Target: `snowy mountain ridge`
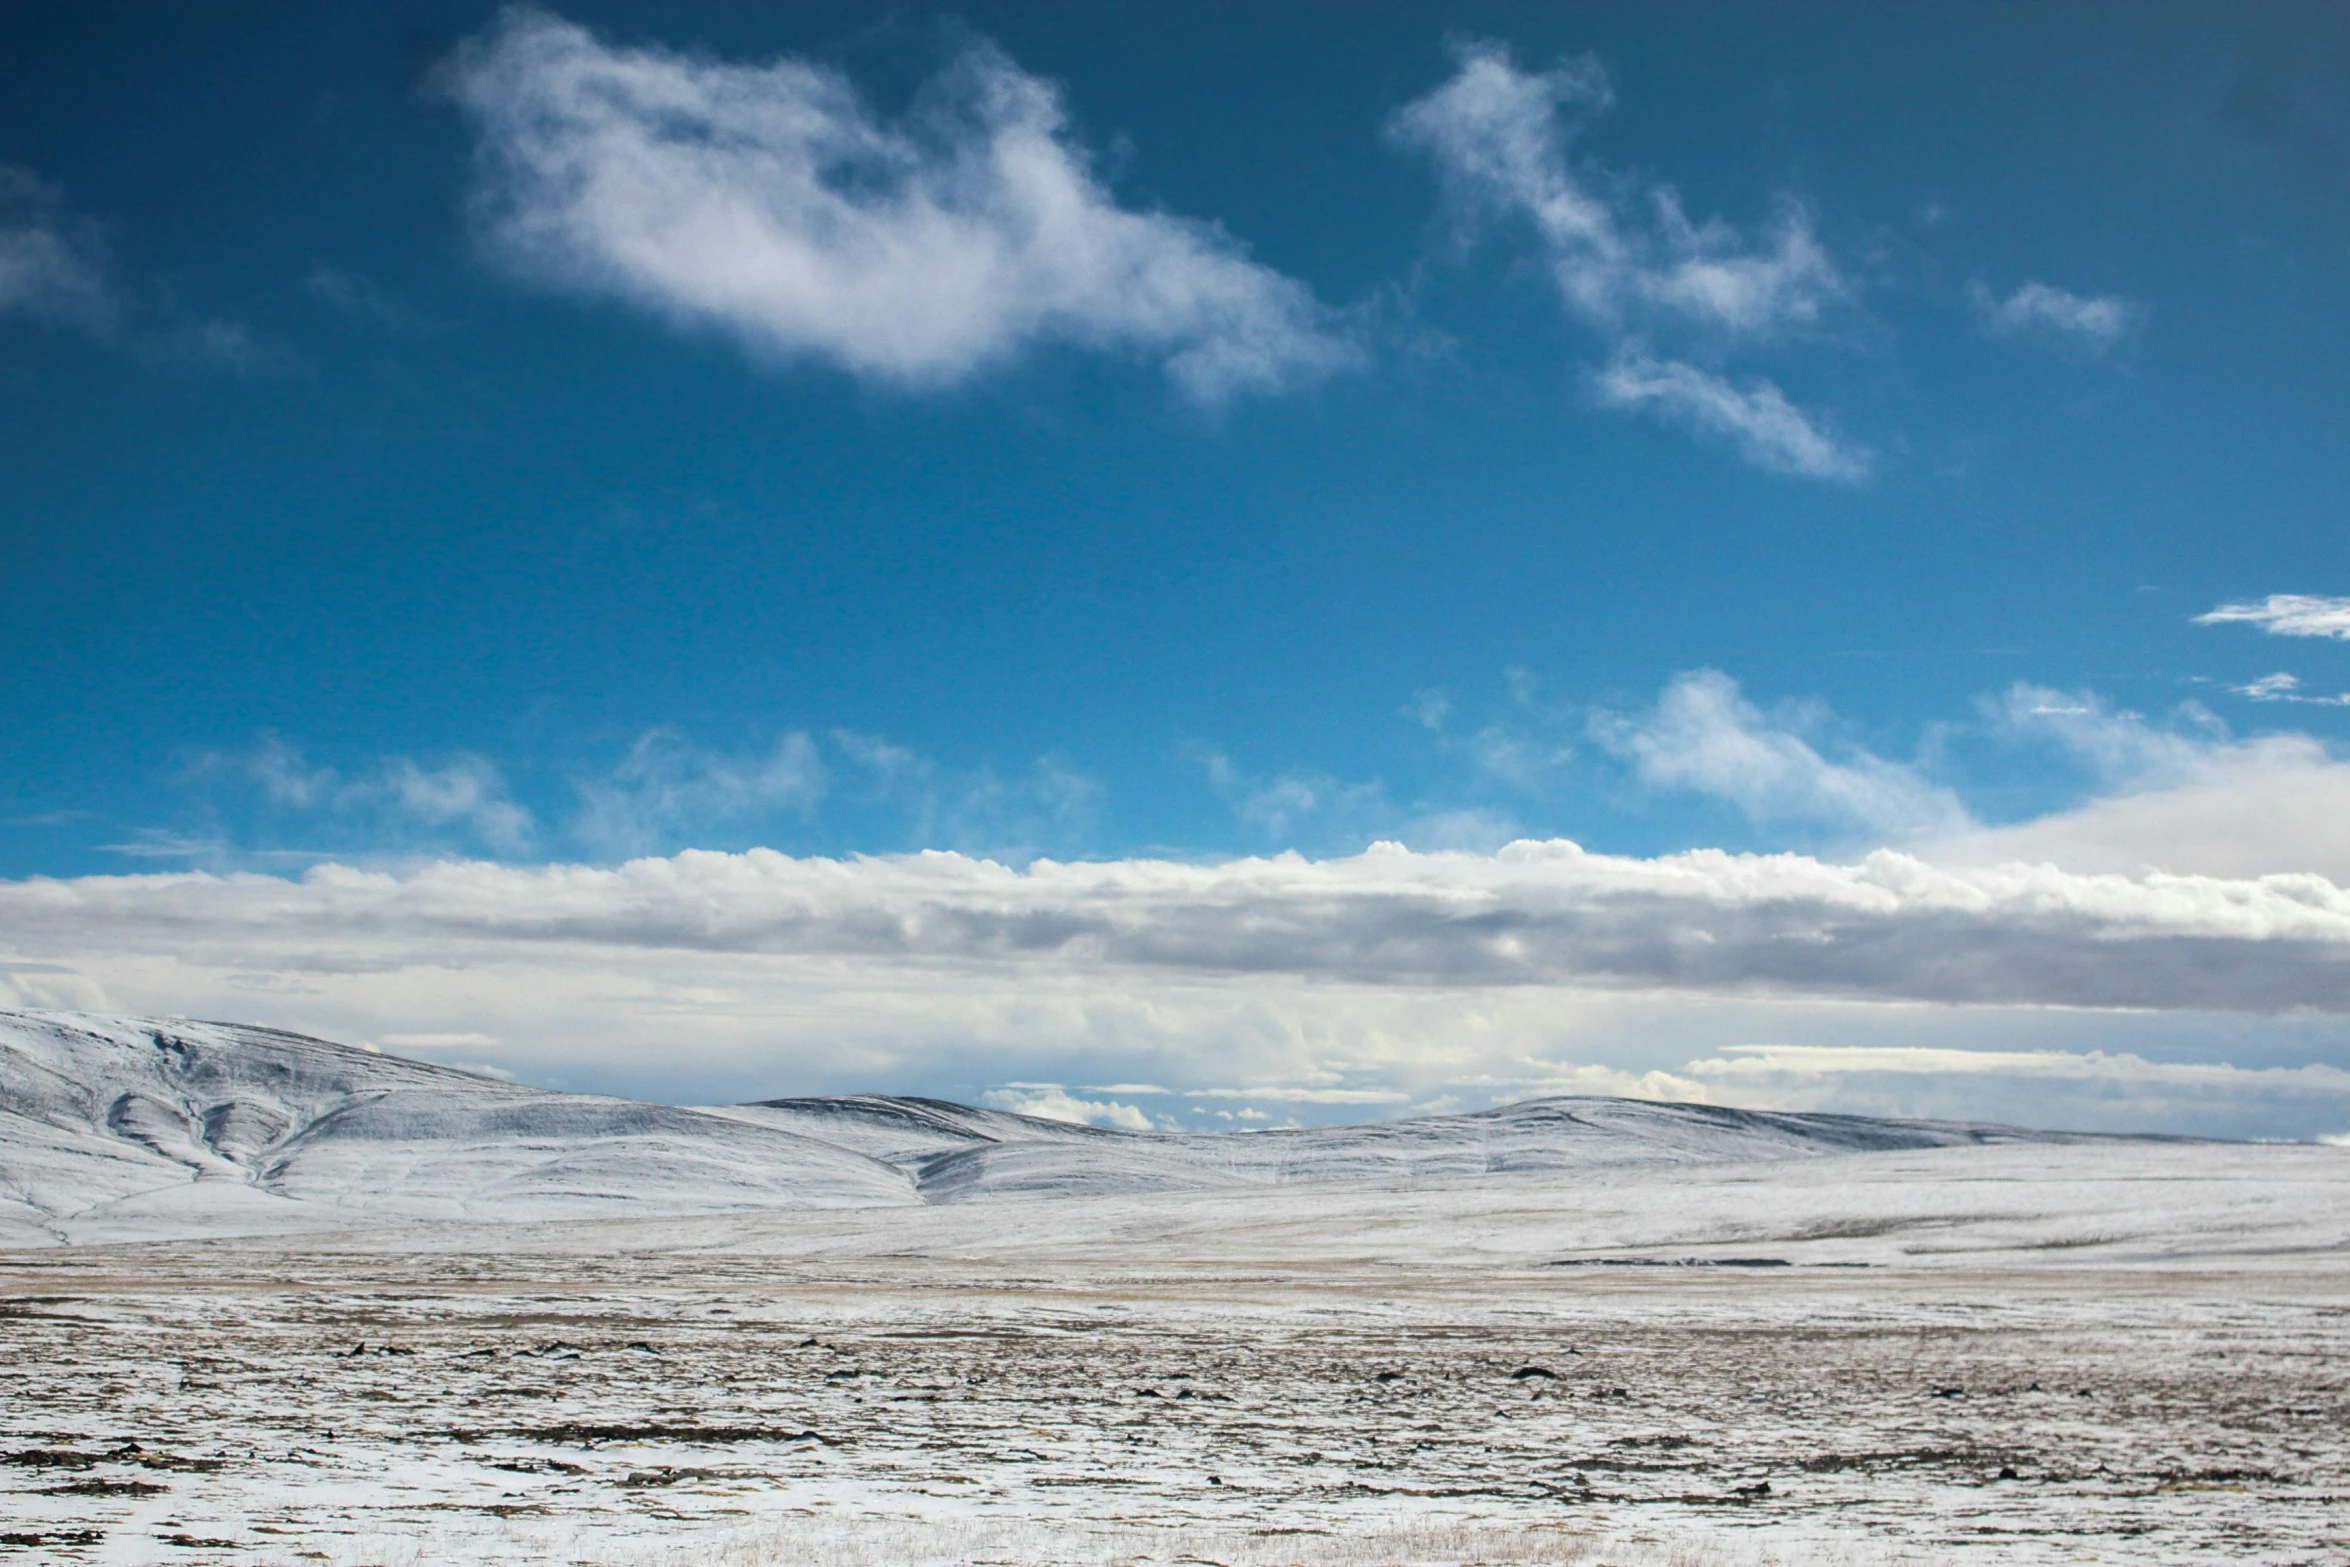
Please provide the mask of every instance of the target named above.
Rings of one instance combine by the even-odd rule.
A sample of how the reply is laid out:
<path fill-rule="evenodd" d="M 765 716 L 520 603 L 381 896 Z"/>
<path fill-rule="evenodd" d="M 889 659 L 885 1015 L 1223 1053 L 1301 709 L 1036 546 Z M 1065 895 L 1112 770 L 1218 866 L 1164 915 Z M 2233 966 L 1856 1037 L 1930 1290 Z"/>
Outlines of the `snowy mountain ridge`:
<path fill-rule="evenodd" d="M 1546 1098 L 1482 1112 L 1332 1128 L 1215 1135 L 1119 1132 L 927 1099 L 864 1095 L 691 1108 L 545 1090 L 261 1027 L 0 1010 L 0 1246 L 260 1233 L 446 1219 L 513 1221 L 944 1203 L 1362 1181 L 1397 1182 L 1660 1163 L 1701 1163 L 2003 1142 L 2071 1142 L 2087 1137 L 1984 1125 L 1765 1112 L 1606 1098 Z"/>

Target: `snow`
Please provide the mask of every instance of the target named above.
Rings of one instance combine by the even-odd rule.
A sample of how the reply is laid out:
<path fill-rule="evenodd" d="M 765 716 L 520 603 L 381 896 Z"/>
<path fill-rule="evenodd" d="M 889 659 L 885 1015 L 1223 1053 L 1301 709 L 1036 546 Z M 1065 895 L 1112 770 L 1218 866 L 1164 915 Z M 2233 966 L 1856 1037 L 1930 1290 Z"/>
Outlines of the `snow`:
<path fill-rule="evenodd" d="M 1550 1098 L 1491 1111 L 1328 1129 L 1208 1136 L 1111 1131 L 932 1100 L 861 1096 L 688 1109 L 544 1090 L 271 1030 L 225 1024 L 0 1012 L 0 1242 L 113 1241 L 467 1219 L 530 1222 L 598 1217 L 971 1202 L 1533 1173 L 2076 1139 L 1999 1127 L 1766 1113 L 1599 1098 Z"/>
<path fill-rule="evenodd" d="M 521 1222 L 609 1213 L 905 1203 L 917 1200 L 905 1173 L 852 1150 L 742 1120 L 600 1096 L 557 1093 L 265 1029 L 220 1024 L 0 1012 L 0 1241 L 101 1241 L 345 1227 L 360 1223 L 486 1218 Z"/>
<path fill-rule="evenodd" d="M 2350 1489 L 2350 1149 L 2096 1137 L 1573 1098 L 1361 1127 L 1223 1137 L 1135 1135 L 923 1100 L 862 1096 L 692 1110 L 546 1092 L 256 1028 L 14 1013 L 0 1020 L 0 1307 L 9 1397 L 0 1403 L 0 1530 L 40 1561 L 686 1563 L 1312 1564 L 2213 1561 L 2308 1562 L 2339 1554 L 2339 1497 Z"/>

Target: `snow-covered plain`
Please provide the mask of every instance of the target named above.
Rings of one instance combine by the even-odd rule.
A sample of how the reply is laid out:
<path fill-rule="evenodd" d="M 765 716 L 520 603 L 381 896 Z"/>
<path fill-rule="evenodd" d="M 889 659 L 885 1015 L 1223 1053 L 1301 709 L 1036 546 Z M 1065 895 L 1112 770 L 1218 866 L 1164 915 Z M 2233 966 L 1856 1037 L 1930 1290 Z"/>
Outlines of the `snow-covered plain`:
<path fill-rule="evenodd" d="M 919 1100 L 796 1101 L 698 1112 L 547 1093 L 259 1030 L 51 1016 L 0 1018 L 0 1157 L 16 1227 L 0 1265 L 0 1561 L 347 1562 L 1220 1563 L 2337 1561 L 2350 1554 L 2350 1149 L 2095 1138 L 1573 1099 L 1385 1126 L 1232 1138 L 1140 1138 Z"/>

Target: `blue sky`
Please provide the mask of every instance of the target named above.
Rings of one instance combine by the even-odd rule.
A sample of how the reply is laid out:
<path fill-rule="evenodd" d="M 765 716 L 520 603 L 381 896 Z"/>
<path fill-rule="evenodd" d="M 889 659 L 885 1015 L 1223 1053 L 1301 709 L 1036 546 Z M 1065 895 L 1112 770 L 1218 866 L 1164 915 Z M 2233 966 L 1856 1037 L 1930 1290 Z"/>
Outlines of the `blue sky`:
<path fill-rule="evenodd" d="M 2350 907 L 2258 877 L 2350 882 L 2350 559 L 2341 518 L 2350 483 L 2350 22 L 2330 6 L 1148 7 L 446 6 L 347 14 L 92 5 L 0 19 L 0 904 L 2 1000 L 242 1016 L 661 1097 L 866 1085 L 1065 1099 L 1130 1119 L 1481 1102 L 1559 1083 L 1934 1111 L 2033 1110 L 2053 1073 L 2087 1119 L 2307 1135 L 2348 1127 Z M 1714 849 L 1845 873 L 1875 851 L 1963 880 L 1994 983 L 1867 967 L 1798 975 L 1759 957 L 1711 976 L 1564 947 L 1503 983 L 1476 962 L 1367 973 L 1351 893 L 1287 882 L 1259 917 L 1312 936 L 1261 960 L 1022 939 L 1016 949 L 860 948 L 854 984 L 790 967 L 845 962 L 839 922 L 964 919 L 985 889 L 808 891 L 809 859 L 920 853 L 1205 869 L 1289 851 L 1343 869 L 1377 841 L 1417 850 L 1457 902 L 1513 840 L 1568 839 L 1629 868 Z M 468 947 L 486 915 L 441 902 L 399 954 L 362 950 L 378 917 L 338 906 L 206 957 L 189 934 L 267 925 L 240 902 L 376 876 L 409 890 L 467 864 L 525 904 L 632 859 L 777 850 L 796 916 L 744 945 L 790 970 L 672 982 L 663 957 L 709 944 L 615 925 L 577 965 L 651 986 L 558 1018 L 544 930 Z M 2007 863 L 2141 898 L 2056 978 L 2009 954 L 2043 896 L 1976 885 Z M 1028 918 L 1160 930 L 1164 890 L 1056 892 L 1027 879 Z M 2309 1073 L 2149 1100 L 2116 1053 L 2173 1067 Z M 2313 897 L 2341 929 L 2209 914 Z M 1647 929 L 1666 945 L 1731 938 L 1678 903 Z M 1530 908 L 1634 894 L 1569 879 L 1524 890 Z M 2179 988 L 2180 941 L 2225 977 Z M 1838 954 L 1883 939 L 1834 925 Z"/>

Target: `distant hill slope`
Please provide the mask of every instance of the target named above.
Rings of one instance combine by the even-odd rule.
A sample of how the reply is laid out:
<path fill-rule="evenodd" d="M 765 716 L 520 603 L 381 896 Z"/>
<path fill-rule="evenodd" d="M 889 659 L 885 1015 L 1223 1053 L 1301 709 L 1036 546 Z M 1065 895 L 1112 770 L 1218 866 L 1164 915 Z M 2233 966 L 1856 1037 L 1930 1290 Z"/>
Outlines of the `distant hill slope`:
<path fill-rule="evenodd" d="M 1353 1180 L 1398 1181 L 1643 1164 L 1718 1162 L 2014 1142 L 2098 1141 L 2092 1134 L 2038 1132 L 1997 1125 L 1759 1111 L 1602 1097 L 1553 1097 L 1485 1111 L 1328 1128 L 1213 1135 L 1142 1133 L 1067 1125 L 925 1099 L 858 1096 L 849 1098 L 789 1099 L 712 1110 L 861 1151 L 910 1173 L 925 1201 L 936 1203 L 1025 1196 L 1061 1196 Z"/>
<path fill-rule="evenodd" d="M 373 1220 L 584 1218 L 602 1213 L 916 1202 L 907 1174 L 848 1149 L 735 1119 L 615 1098 L 544 1091 L 271 1030 L 227 1025 L 0 1012 L 0 1243 L 363 1225 Z"/>
<path fill-rule="evenodd" d="M 690 1109 L 543 1090 L 268 1029 L 209 1023 L 0 1011 L 0 1246 L 299 1230 L 439 1219 L 515 1221 L 1103 1195 L 1347 1181 L 1401 1182 L 1640 1164 L 1717 1162 L 1998 1142 L 2075 1142 L 2080 1136 L 1980 1125 L 1761 1112 L 1605 1098 L 1548 1098 L 1484 1112 L 1330 1128 L 1218 1136 L 1109 1131 L 919 1098 L 852 1096 Z"/>

